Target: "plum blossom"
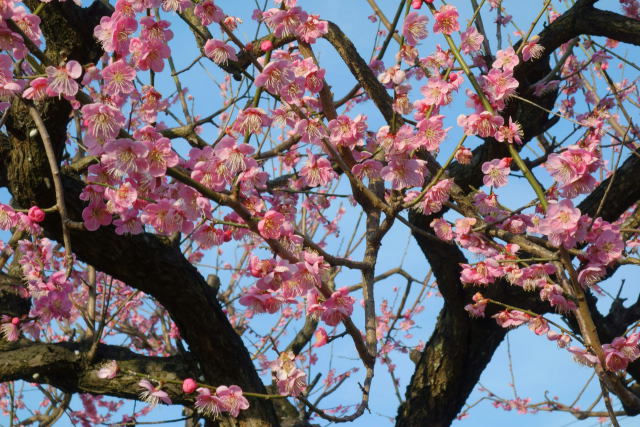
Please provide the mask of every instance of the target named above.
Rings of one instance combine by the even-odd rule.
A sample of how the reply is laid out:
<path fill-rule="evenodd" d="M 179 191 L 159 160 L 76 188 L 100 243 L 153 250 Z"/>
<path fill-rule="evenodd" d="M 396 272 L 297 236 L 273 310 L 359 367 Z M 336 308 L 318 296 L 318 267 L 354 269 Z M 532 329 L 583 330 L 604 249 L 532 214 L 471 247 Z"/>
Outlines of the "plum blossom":
<path fill-rule="evenodd" d="M 514 141 L 519 144 L 522 144 L 522 139 L 521 139 L 524 135 L 521 125 L 517 122 L 513 122 L 512 118 L 509 116 L 509 124 L 506 126 L 501 126 L 495 134 L 495 139 L 500 142 L 506 142 L 510 144 L 514 144 Z"/>
<path fill-rule="evenodd" d="M 421 186 L 424 181 L 424 177 L 425 167 L 423 161 L 415 159 L 402 159 L 398 158 L 390 161 L 387 166 L 383 167 L 380 172 L 382 178 L 386 181 L 390 181 L 393 188 L 396 189 L 401 189 Z"/>
<path fill-rule="evenodd" d="M 214 2 L 210 0 L 206 0 L 196 5 L 194 11 L 195 16 L 201 20 L 202 25 L 207 26 L 214 22 L 221 22 L 224 18 L 224 13 L 221 8 L 214 4 Z"/>
<path fill-rule="evenodd" d="M 258 228 L 260 232 L 261 236 L 267 239 L 276 239 L 280 237 L 283 233 L 283 226 L 286 222 L 284 215 L 279 212 L 274 210 L 269 210 L 258 223 Z"/>
<path fill-rule="evenodd" d="M 327 299 L 324 304 L 325 310 L 321 313 L 321 318 L 328 326 L 337 326 L 338 323 L 352 314 L 353 310 L 353 304 L 355 303 L 355 299 L 348 295 L 348 288 L 343 287 L 332 293 L 331 297 Z"/>
<path fill-rule="evenodd" d="M 519 62 L 518 56 L 516 54 L 512 46 L 505 49 L 496 51 L 496 59 L 492 65 L 493 68 L 500 68 L 504 71 L 512 71 Z"/>
<path fill-rule="evenodd" d="M 405 41 L 408 45 L 413 46 L 417 45 L 419 41 L 427 37 L 428 33 L 427 27 L 428 19 L 425 15 L 415 12 L 410 12 L 405 18 L 403 26 L 402 33 L 405 38 Z"/>
<path fill-rule="evenodd" d="M 103 68 L 101 72 L 102 77 L 104 80 L 102 87 L 105 93 L 111 96 L 119 94 L 128 94 L 134 91 L 133 81 L 135 80 L 136 73 L 135 69 L 122 60 L 118 60 Z"/>
<path fill-rule="evenodd" d="M 327 344 L 328 340 L 328 335 L 326 331 L 323 327 L 318 327 L 314 333 L 314 334 L 315 341 L 313 345 L 314 348 L 318 348 L 323 346 Z"/>
<path fill-rule="evenodd" d="M 210 417 L 214 419 L 227 409 L 225 404 L 217 394 L 212 394 L 210 389 L 205 387 L 200 387 L 196 389 L 198 394 L 194 406 L 197 411 L 202 414 Z"/>
<path fill-rule="evenodd" d="M 457 121 L 458 125 L 464 128 L 465 135 L 477 135 L 482 138 L 493 137 L 498 130 L 504 123 L 504 119 L 500 116 L 494 115 L 487 111 L 484 111 L 479 114 L 472 114 L 469 116 L 462 115 L 458 116 Z"/>
<path fill-rule="evenodd" d="M 296 32 L 301 39 L 305 42 L 311 44 L 315 43 L 317 39 L 325 35 L 328 31 L 328 21 L 320 20 L 318 15 L 309 15 L 306 21 L 302 23 L 296 28 Z"/>
<path fill-rule="evenodd" d="M 278 94 L 283 87 L 292 82 L 295 78 L 290 62 L 285 60 L 281 60 L 269 63 L 255 79 L 255 85 L 258 87 L 265 87 L 265 89 L 274 94 Z"/>
<path fill-rule="evenodd" d="M 0 318 L 0 335 L 6 340 L 10 342 L 14 342 L 18 340 L 20 335 L 20 319 L 16 317 L 11 317 L 3 314 Z"/>
<path fill-rule="evenodd" d="M 459 31 L 460 27 L 458 20 L 459 15 L 456 7 L 451 5 L 443 5 L 434 15 L 435 22 L 434 24 L 433 31 L 436 33 L 441 33 L 449 35 L 454 32 Z"/>
<path fill-rule="evenodd" d="M 484 317 L 485 313 L 485 309 L 489 301 L 488 299 L 484 298 L 480 292 L 478 292 L 473 295 L 472 299 L 474 302 L 473 304 L 469 304 L 464 307 L 465 310 L 468 311 L 470 316 L 479 318 Z"/>
<path fill-rule="evenodd" d="M 118 370 L 118 365 L 115 360 L 111 360 L 104 363 L 101 367 L 96 374 L 98 378 L 103 379 L 112 379 L 116 377 Z"/>
<path fill-rule="evenodd" d="M 224 406 L 224 410 L 229 413 L 233 417 L 238 417 L 239 411 L 249 408 L 249 403 L 243 395 L 241 388 L 235 384 L 228 387 L 224 386 L 218 386 L 216 389 L 216 395 L 220 400 Z"/>
<path fill-rule="evenodd" d="M 63 66 L 57 67 L 49 66 L 45 69 L 48 79 L 49 84 L 48 89 L 54 94 L 59 96 L 63 95 L 71 97 L 77 93 L 79 86 L 75 79 L 79 78 L 82 73 L 82 67 L 76 60 L 71 60 Z"/>
<path fill-rule="evenodd" d="M 544 51 L 544 46 L 539 45 L 538 42 L 540 38 L 538 35 L 535 35 L 526 42 L 521 51 L 522 55 L 523 61 L 527 62 L 531 59 L 537 59 L 541 57 Z"/>
<path fill-rule="evenodd" d="M 158 388 L 153 386 L 149 380 L 143 379 L 137 384 L 144 389 L 140 394 L 140 399 L 150 404 L 152 407 L 157 405 L 161 401 L 166 404 L 170 405 L 172 402 L 167 393 Z"/>
<path fill-rule="evenodd" d="M 605 365 L 608 370 L 613 371 L 618 371 L 625 370 L 629 364 L 640 357 L 640 349 L 638 345 L 640 334 L 634 333 L 627 338 L 623 337 L 617 337 L 609 344 L 603 344 L 602 347 L 605 357 Z"/>
<path fill-rule="evenodd" d="M 295 354 L 291 351 L 286 351 L 281 353 L 277 359 L 271 364 L 271 369 L 278 388 L 278 392 L 283 395 L 290 396 L 298 396 L 306 390 L 306 373 L 296 367 L 295 362 Z"/>
<path fill-rule="evenodd" d="M 461 39 L 462 39 L 460 48 L 463 53 L 468 54 L 477 54 L 479 51 L 484 40 L 484 36 L 478 32 L 475 26 L 469 26 L 465 31 L 461 33 Z"/>
<path fill-rule="evenodd" d="M 492 186 L 498 188 L 506 185 L 508 180 L 508 176 L 510 172 L 510 166 L 512 159 L 510 158 L 504 158 L 500 159 L 495 159 L 489 162 L 483 164 L 481 169 L 484 175 L 483 179 L 483 183 L 488 186 Z"/>
<path fill-rule="evenodd" d="M 506 328 L 512 327 L 516 327 L 528 322 L 532 316 L 518 310 L 504 310 L 492 316 L 501 327 Z"/>
<path fill-rule="evenodd" d="M 204 48 L 204 52 L 206 56 L 213 60 L 216 64 L 223 65 L 228 64 L 229 60 L 233 61 L 237 61 L 237 56 L 233 47 L 224 42 L 220 40 L 214 39 L 209 39 L 205 44 Z"/>
<path fill-rule="evenodd" d="M 300 174 L 304 179 L 305 184 L 310 187 L 325 186 L 338 176 L 333 169 L 329 160 L 324 157 L 319 157 L 314 155 L 308 150 L 308 160 L 306 165 L 300 170 Z"/>
<path fill-rule="evenodd" d="M 574 246 L 576 242 L 576 234 L 581 216 L 580 210 L 574 207 L 572 201 L 567 198 L 559 202 L 550 203 L 545 217 L 540 222 L 538 228 L 539 232 L 548 236 L 550 241 L 553 245 L 558 247 L 561 245 L 568 249 Z"/>

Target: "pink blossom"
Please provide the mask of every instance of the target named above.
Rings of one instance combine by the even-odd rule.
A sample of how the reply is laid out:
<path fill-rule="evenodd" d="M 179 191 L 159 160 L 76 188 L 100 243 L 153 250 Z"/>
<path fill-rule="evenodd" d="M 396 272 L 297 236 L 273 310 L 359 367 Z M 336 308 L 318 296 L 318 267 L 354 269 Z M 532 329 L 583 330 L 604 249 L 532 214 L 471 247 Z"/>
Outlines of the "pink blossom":
<path fill-rule="evenodd" d="M 495 139 L 500 142 L 507 142 L 512 145 L 515 142 L 522 145 L 523 130 L 518 122 L 513 122 L 511 117 L 509 117 L 509 122 L 508 126 L 501 126 L 495 134 Z"/>
<path fill-rule="evenodd" d="M 244 135 L 248 133 L 253 134 L 262 134 L 262 127 L 267 127 L 271 124 L 271 120 L 264 110 L 260 108 L 247 108 L 240 111 L 234 123 L 233 128 Z"/>
<path fill-rule="evenodd" d="M 439 212 L 442 208 L 445 202 L 449 200 L 450 192 L 453 185 L 453 179 L 443 179 L 439 181 L 428 190 L 425 195 L 419 206 L 423 214 L 430 215 Z"/>
<path fill-rule="evenodd" d="M 295 356 L 292 351 L 285 351 L 280 354 L 278 358 L 270 365 L 280 394 L 290 396 L 297 396 L 303 393 L 306 389 L 306 374 L 295 366 Z"/>
<path fill-rule="evenodd" d="M 562 288 L 558 285 L 551 283 L 545 283 L 540 292 L 540 299 L 544 301 L 548 301 L 551 306 L 556 308 L 559 312 L 566 313 L 576 309 L 576 304 L 572 301 L 567 299 L 564 295 Z"/>
<path fill-rule="evenodd" d="M 283 10 L 281 9 L 269 9 L 263 13 L 263 21 L 273 30 L 276 37 L 285 37 L 297 34 L 296 32 L 300 25 L 307 21 L 308 17 L 307 13 L 303 11 L 300 7 L 294 7 L 292 8 Z"/>
<path fill-rule="evenodd" d="M 149 16 L 145 16 L 139 19 L 142 26 L 141 37 L 142 41 L 159 42 L 166 43 L 173 39 L 173 32 L 169 30 L 170 24 L 167 20 L 157 20 L 153 17 Z M 188 0 L 182 3 L 189 3 Z M 179 0 L 169 0 L 178 2 Z"/>
<path fill-rule="evenodd" d="M 439 149 L 440 145 L 444 140 L 450 128 L 444 129 L 442 119 L 445 117 L 442 115 L 434 115 L 427 119 L 422 120 L 417 124 L 418 132 L 417 136 L 421 144 L 429 151 L 435 151 Z"/>
<path fill-rule="evenodd" d="M 541 57 L 544 51 L 544 47 L 538 44 L 539 39 L 539 35 L 535 35 L 529 39 L 522 49 L 522 57 L 525 62 L 531 59 L 537 59 Z"/>
<path fill-rule="evenodd" d="M 460 28 L 458 20 L 459 15 L 456 7 L 451 5 L 443 5 L 434 15 L 435 22 L 434 24 L 433 31 L 436 33 L 441 33 L 449 35 L 454 32 L 459 31 Z"/>
<path fill-rule="evenodd" d="M 118 370 L 118 365 L 115 360 L 111 360 L 104 363 L 101 367 L 97 373 L 97 377 L 103 379 L 112 379 L 116 377 Z"/>
<path fill-rule="evenodd" d="M 199 413 L 214 419 L 218 417 L 222 412 L 226 411 L 226 404 L 215 394 L 211 394 L 210 388 L 200 387 L 196 390 L 198 394 L 194 406 Z"/>
<path fill-rule="evenodd" d="M 142 222 L 151 225 L 155 228 L 156 232 L 167 235 L 177 232 L 190 233 L 193 228 L 193 222 L 187 220 L 184 207 L 180 200 L 173 201 L 165 199 L 161 199 L 155 203 L 151 203 L 146 206 L 144 212 L 140 218 Z"/>
<path fill-rule="evenodd" d="M 105 141 L 112 139 L 117 136 L 119 131 L 125 122 L 125 118 L 121 111 L 113 106 L 101 103 L 88 104 L 82 107 L 83 124 L 87 127 L 89 134 L 95 138 Z"/>
<path fill-rule="evenodd" d="M 236 385 L 232 385 L 228 387 L 224 386 L 220 386 L 216 388 L 216 395 L 220 400 L 224 406 L 224 410 L 229 413 L 233 417 L 238 417 L 239 411 L 249 408 L 249 403 L 243 395 L 241 388 Z"/>
<path fill-rule="evenodd" d="M 482 86 L 484 91 L 488 96 L 491 103 L 497 105 L 499 109 L 502 109 L 506 100 L 515 93 L 515 89 L 518 87 L 519 83 L 513 76 L 512 71 L 502 71 L 494 68 L 486 75 L 482 75 Z"/>
<path fill-rule="evenodd" d="M 539 232 L 548 236 L 551 243 L 559 247 L 561 243 L 565 248 L 571 248 L 576 244 L 575 235 L 581 215 L 578 209 L 573 207 L 571 200 L 565 199 L 559 202 L 549 204 L 545 218 L 541 220 L 538 228 Z"/>
<path fill-rule="evenodd" d="M 196 5 L 194 11 L 195 16 L 201 20 L 202 25 L 207 26 L 214 22 L 221 22 L 224 18 L 224 13 L 221 8 L 214 4 L 214 2 L 210 0 L 207 0 Z"/>
<path fill-rule="evenodd" d="M 258 228 L 262 237 L 266 239 L 277 239 L 282 235 L 283 231 L 283 226 L 285 222 L 285 217 L 279 211 L 269 210 L 264 216 L 258 223 Z"/>
<path fill-rule="evenodd" d="M 255 79 L 255 85 L 258 87 L 263 87 L 273 94 L 278 94 L 282 88 L 294 80 L 295 78 L 290 62 L 285 60 L 279 60 L 281 61 L 270 62 Z"/>
<path fill-rule="evenodd" d="M 420 89 L 421 92 L 424 96 L 424 102 L 430 106 L 443 106 L 449 104 L 452 100 L 452 92 L 454 88 L 451 84 L 443 80 L 438 76 L 429 79 L 428 83 Z"/>
<path fill-rule="evenodd" d="M 117 176 L 122 176 L 129 174 L 145 172 L 148 167 L 148 163 L 146 159 L 149 151 L 147 147 L 141 142 L 132 140 L 127 138 L 120 138 L 107 143 L 104 148 L 105 153 L 102 157 L 102 161 L 109 169 L 111 173 Z"/>
<path fill-rule="evenodd" d="M 262 313 L 266 312 L 271 314 L 276 313 L 284 302 L 282 296 L 274 294 L 274 290 L 262 290 L 254 286 L 249 289 L 239 300 L 240 304 L 247 306 L 254 310 L 257 313 Z"/>
<path fill-rule="evenodd" d="M 15 317 L 11 317 L 3 314 L 0 318 L 0 335 L 6 340 L 10 342 L 14 342 L 18 340 L 20 335 L 20 322 L 19 318 Z"/>
<path fill-rule="evenodd" d="M 330 140 L 333 144 L 353 147 L 363 138 L 367 129 L 367 116 L 359 115 L 353 119 L 345 115 L 339 115 L 337 118 L 330 121 L 328 127 L 330 134 Z"/>
<path fill-rule="evenodd" d="M 463 53 L 468 54 L 477 54 L 480 50 L 482 43 L 484 40 L 484 36 L 478 32 L 474 25 L 468 27 L 465 31 L 461 33 L 461 39 L 462 39 L 460 48 Z"/>
<path fill-rule="evenodd" d="M 422 161 L 415 159 L 392 159 L 387 166 L 383 167 L 380 173 L 382 178 L 386 181 L 390 181 L 393 188 L 396 189 L 401 189 L 422 186 L 424 179 L 425 166 Z"/>
<path fill-rule="evenodd" d="M 419 41 L 427 37 L 428 33 L 427 27 L 428 19 L 425 15 L 415 12 L 410 12 L 405 18 L 403 26 L 402 33 L 405 38 L 405 41 L 408 45 L 413 46 L 417 45 Z"/>
<path fill-rule="evenodd" d="M 510 171 L 511 158 L 504 158 L 500 159 L 495 159 L 489 162 L 483 164 L 481 169 L 484 175 L 483 179 L 483 183 L 488 186 L 492 186 L 498 188 L 506 185 Z"/>
<path fill-rule="evenodd" d="M 130 94 L 134 89 L 133 80 L 134 82 L 136 74 L 135 69 L 122 60 L 118 60 L 109 65 L 102 70 L 101 73 L 104 83 L 102 87 L 106 94 L 113 96 L 119 94 Z"/>
<path fill-rule="evenodd" d="M 272 50 L 273 48 L 273 44 L 271 40 L 265 40 L 260 43 L 260 49 L 265 52 L 268 52 Z"/>
<path fill-rule="evenodd" d="M 485 313 L 485 309 L 489 301 L 488 299 L 484 298 L 480 292 L 476 292 L 472 298 L 475 304 L 469 304 L 464 307 L 465 310 L 469 312 L 470 316 L 480 318 L 484 317 Z"/>
<path fill-rule="evenodd" d="M 111 16 L 105 16 L 101 18 L 100 23 L 94 30 L 94 36 L 101 44 L 105 52 L 114 52 L 124 56 L 128 53 L 130 45 L 130 35 L 136 31 L 137 27 L 137 20 L 133 17 L 115 14 Z"/>
<path fill-rule="evenodd" d="M 204 52 L 206 56 L 213 60 L 217 64 L 221 65 L 225 65 L 230 61 L 237 61 L 237 57 L 234 48 L 224 42 L 220 40 L 214 39 L 208 39 L 204 46 Z"/>
<path fill-rule="evenodd" d="M 406 78 L 406 74 L 398 65 L 391 67 L 378 75 L 378 79 L 381 83 L 387 87 L 391 87 L 395 85 L 401 84 Z"/>
<path fill-rule="evenodd" d="M 472 152 L 469 148 L 465 147 L 461 147 L 456 151 L 455 155 L 455 159 L 461 164 L 465 165 L 470 164 L 473 157 L 473 153 Z"/>
<path fill-rule="evenodd" d="M 543 335 L 547 334 L 550 328 L 548 322 L 541 316 L 537 316 L 531 318 L 528 323 L 528 328 L 532 331 L 537 335 Z"/>
<path fill-rule="evenodd" d="M 317 39 L 325 35 L 328 31 L 328 21 L 320 20 L 318 15 L 309 15 L 306 21 L 302 23 L 296 28 L 296 32 L 301 39 L 305 42 L 311 44 L 315 43 Z"/>
<path fill-rule="evenodd" d="M 64 95 L 72 97 L 77 93 L 79 86 L 75 79 L 79 78 L 82 73 L 82 67 L 77 61 L 71 60 L 65 66 L 57 67 L 49 66 L 45 69 L 48 78 L 49 86 L 49 90 L 56 95 Z"/>
<path fill-rule="evenodd" d="M 572 346 L 567 348 L 568 351 L 572 353 L 575 361 L 579 363 L 590 367 L 594 366 L 598 363 L 598 359 L 595 355 L 583 348 L 580 348 Z"/>
<path fill-rule="evenodd" d="M 30 99 L 34 101 L 41 101 L 49 95 L 47 91 L 48 87 L 48 79 L 43 77 L 39 77 L 32 80 L 29 86 L 23 93 L 23 97 L 26 99 Z"/>
<path fill-rule="evenodd" d="M 8 230 L 14 227 L 18 220 L 18 216 L 12 207 L 8 205 L 0 203 L 0 230 Z"/>
<path fill-rule="evenodd" d="M 108 207 L 112 209 L 113 213 L 117 212 L 124 211 L 132 207 L 138 196 L 137 190 L 132 184 L 130 180 L 127 180 L 118 187 L 114 189 L 110 188 L 105 188 L 105 196 L 109 201 Z"/>
<path fill-rule="evenodd" d="M 171 53 L 170 49 L 166 41 L 153 39 L 143 40 L 137 38 L 133 38 L 130 43 L 131 58 L 136 67 L 142 71 L 151 70 L 157 73 L 163 72 L 164 67 L 164 59 L 169 57 Z"/>
<path fill-rule="evenodd" d="M 364 179 L 364 177 L 368 177 L 370 179 L 379 177 L 383 167 L 381 163 L 375 160 L 368 159 L 359 164 L 354 165 L 352 169 L 353 174 L 360 179 Z"/>
<path fill-rule="evenodd" d="M 317 157 L 308 150 L 308 162 L 300 171 L 300 175 L 304 178 L 305 184 L 310 187 L 325 186 L 338 176 L 333 169 L 330 161 L 323 157 Z"/>
<path fill-rule="evenodd" d="M 492 65 L 493 68 L 500 68 L 506 71 L 512 71 L 519 62 L 518 56 L 516 54 L 512 46 L 505 49 L 496 51 L 496 59 Z"/>
<path fill-rule="evenodd" d="M 512 327 L 516 327 L 528 322 L 532 316 L 518 310 L 504 310 L 492 316 L 501 327 L 506 328 Z"/>
<path fill-rule="evenodd" d="M 451 241 L 453 238 L 453 231 L 451 225 L 445 220 L 441 218 L 437 218 L 432 221 L 430 225 L 433 229 L 437 236 L 442 240 L 447 241 Z"/>
<path fill-rule="evenodd" d="M 85 228 L 89 231 L 93 231 L 97 230 L 101 226 L 105 226 L 110 224 L 112 220 L 112 216 L 107 210 L 105 204 L 101 203 L 91 203 L 86 207 L 82 210 L 82 216 L 84 223 Z"/>
<path fill-rule="evenodd" d="M 355 303 L 355 299 L 347 294 L 349 293 L 348 288 L 343 287 L 332 293 L 331 297 L 324 304 L 325 309 L 320 318 L 329 326 L 337 326 L 338 323 L 352 314 L 353 310 L 353 304 Z"/>
<path fill-rule="evenodd" d="M 166 392 L 154 387 L 148 380 L 144 379 L 137 384 L 144 389 L 140 394 L 140 399 L 150 404 L 152 407 L 157 405 L 161 401 L 168 405 L 172 404 L 171 400 Z"/>
<path fill-rule="evenodd" d="M 639 335 L 636 333 L 629 336 L 629 338 L 621 337 L 617 337 L 609 344 L 602 345 L 602 348 L 605 354 L 605 364 L 608 370 L 614 371 L 625 370 L 628 364 L 634 361 L 640 357 L 640 349 L 638 346 L 638 341 Z"/>
<path fill-rule="evenodd" d="M 473 114 L 469 116 L 459 115 L 457 121 L 458 125 L 463 127 L 466 135 L 477 135 L 482 138 L 493 137 L 500 127 L 504 124 L 504 120 L 501 116 L 493 115 L 487 111 L 484 111 L 479 114 Z"/>
<path fill-rule="evenodd" d="M 465 264 L 461 264 L 462 270 L 460 277 L 460 280 L 464 283 L 479 285 L 487 285 L 493 283 L 495 279 L 501 277 L 504 273 L 501 267 L 494 259 L 489 258 L 484 261 L 481 261 L 473 265 Z"/>
<path fill-rule="evenodd" d="M 327 344 L 328 340 L 328 335 L 326 331 L 323 327 L 318 327 L 314 333 L 314 335 L 315 341 L 313 345 L 314 348 L 318 348 L 323 346 Z"/>

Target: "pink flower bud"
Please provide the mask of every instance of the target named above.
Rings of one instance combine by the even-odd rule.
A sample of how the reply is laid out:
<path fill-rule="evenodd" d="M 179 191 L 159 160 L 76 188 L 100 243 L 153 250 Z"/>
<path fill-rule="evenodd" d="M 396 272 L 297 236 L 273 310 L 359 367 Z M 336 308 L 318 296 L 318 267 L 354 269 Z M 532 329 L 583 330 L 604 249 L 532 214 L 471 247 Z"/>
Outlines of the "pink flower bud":
<path fill-rule="evenodd" d="M 266 40 L 260 43 L 260 47 L 262 51 L 266 52 L 270 51 L 273 47 L 273 45 L 271 41 L 270 40 Z"/>
<path fill-rule="evenodd" d="M 469 149 L 465 147 L 460 147 L 456 152 L 455 157 L 457 161 L 461 164 L 468 164 L 472 161 L 473 154 L 470 149 Z"/>
<path fill-rule="evenodd" d="M 423 1 L 421 0 L 413 0 L 411 4 L 414 9 L 420 9 L 422 5 Z"/>
<path fill-rule="evenodd" d="M 28 211 L 28 218 L 35 222 L 40 222 L 44 220 L 45 216 L 45 214 L 43 210 L 36 206 L 32 206 Z"/>
<path fill-rule="evenodd" d="M 197 384 L 194 379 L 190 378 L 186 378 L 183 382 L 182 388 L 184 392 L 189 394 L 194 392 L 197 388 Z"/>
<path fill-rule="evenodd" d="M 20 319 L 18 317 L 14 317 L 11 319 L 11 323 L 14 325 L 18 325 L 20 323 Z"/>

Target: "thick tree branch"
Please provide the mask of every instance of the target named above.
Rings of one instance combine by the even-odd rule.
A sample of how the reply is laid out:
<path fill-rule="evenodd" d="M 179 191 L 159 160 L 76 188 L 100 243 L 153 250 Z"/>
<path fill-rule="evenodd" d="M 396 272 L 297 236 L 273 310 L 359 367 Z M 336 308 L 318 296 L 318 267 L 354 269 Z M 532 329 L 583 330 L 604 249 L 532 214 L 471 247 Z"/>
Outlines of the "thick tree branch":
<path fill-rule="evenodd" d="M 68 393 L 86 393 L 138 400 L 142 390 L 138 383 L 143 377 L 127 372 L 135 372 L 153 379 L 179 381 L 187 377 L 194 376 L 193 368 L 195 361 L 188 356 L 154 357 L 137 354 L 123 347 L 99 344 L 95 359 L 91 364 L 86 358 L 86 348 L 80 344 L 68 342 L 55 344 L 35 342 L 23 339 L 12 343 L 0 340 L 0 382 L 19 380 L 51 385 Z M 179 384 L 165 383 L 163 390 L 167 391 L 174 403 L 189 405 L 193 403 L 193 397 L 184 394 Z M 112 379 L 99 379 L 97 373 L 102 364 L 115 359 L 119 367 L 118 375 Z"/>

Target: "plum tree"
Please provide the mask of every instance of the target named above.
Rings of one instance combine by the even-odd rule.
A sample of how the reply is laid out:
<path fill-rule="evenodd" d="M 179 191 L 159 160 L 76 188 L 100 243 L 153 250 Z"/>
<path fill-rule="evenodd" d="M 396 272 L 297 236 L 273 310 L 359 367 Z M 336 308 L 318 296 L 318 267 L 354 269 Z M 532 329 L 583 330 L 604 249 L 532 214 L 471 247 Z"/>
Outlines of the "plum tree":
<path fill-rule="evenodd" d="M 640 414 L 639 300 L 626 305 L 626 295 L 611 282 L 637 267 L 640 187 L 634 179 L 639 170 L 635 46 L 640 44 L 640 2 L 583 0 L 528 2 L 526 12 L 516 3 L 497 0 L 368 2 L 373 37 L 325 18 L 323 12 L 348 6 L 289 0 L 251 4 L 204 1 L 137 0 L 97 1 L 85 6 L 71 2 L 27 0 L 1 3 L 0 186 L 9 190 L 0 208 L 0 394 L 9 425 L 68 423 L 134 425 L 159 404 L 181 405 L 180 422 L 246 426 L 307 425 L 318 422 L 353 422 L 373 408 L 370 396 L 396 394 L 399 403 L 395 423 L 399 426 L 446 426 L 470 413 L 469 395 L 510 330 L 525 324 L 531 331 L 531 343 L 557 342 L 559 358 L 573 357 L 592 371 L 599 395 L 589 407 L 554 399 L 504 398 L 485 390 L 485 398 L 505 409 L 569 412 L 578 418 L 601 417 L 618 426 L 618 417 Z M 395 235 L 409 232 L 422 261 L 407 267 Z M 440 313 L 431 318 L 421 315 L 427 297 L 439 301 Z M 391 376 L 390 389 L 372 386 L 375 375 Z M 398 378 L 396 365 L 413 366 L 411 377 Z M 123 413 L 123 399 L 148 402 Z M 333 348 L 351 358 L 333 366 Z M 324 405 L 335 394 L 343 403 Z M 37 389 L 42 399 L 24 393 Z M 392 294 L 381 286 L 394 282 Z"/>

